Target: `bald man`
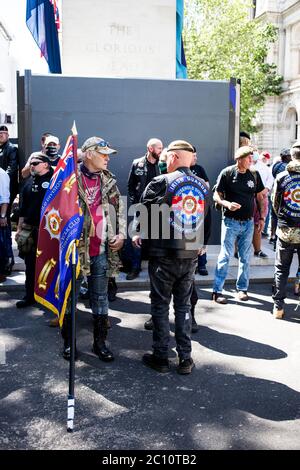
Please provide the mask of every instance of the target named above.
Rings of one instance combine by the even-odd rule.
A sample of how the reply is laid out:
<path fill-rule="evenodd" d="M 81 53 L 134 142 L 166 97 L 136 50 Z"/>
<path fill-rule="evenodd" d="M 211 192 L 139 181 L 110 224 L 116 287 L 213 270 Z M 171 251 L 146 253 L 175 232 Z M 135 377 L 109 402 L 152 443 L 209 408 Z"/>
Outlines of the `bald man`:
<path fill-rule="evenodd" d="M 161 140 L 157 138 L 150 138 L 147 143 L 147 151 L 144 156 L 133 161 L 128 180 L 128 196 L 130 205 L 139 203 L 142 193 L 149 182 L 156 176 L 160 174 L 159 164 L 159 158 L 163 148 L 163 144 Z M 138 277 L 141 267 L 141 248 L 130 247 L 129 248 L 131 263 L 131 272 L 127 273 L 126 280 L 132 280 Z"/>
<path fill-rule="evenodd" d="M 151 303 L 151 312 L 153 323 L 153 354 L 143 354 L 143 364 L 161 373 L 169 371 L 168 349 L 170 332 L 169 325 L 169 305 L 173 294 L 175 321 L 175 336 L 179 361 L 177 369 L 178 374 L 190 374 L 195 364 L 191 356 L 191 305 L 190 301 L 198 253 L 206 242 L 205 235 L 201 237 L 202 231 L 205 227 L 204 218 L 208 208 L 208 188 L 204 181 L 191 172 L 190 167 L 193 160 L 194 150 L 191 144 L 181 139 L 170 143 L 167 150 L 167 173 L 154 178 L 147 186 L 141 198 L 141 203 L 148 211 L 148 227 L 143 227 L 142 219 L 140 223 L 140 232 L 145 234 L 148 228 L 150 293 Z M 138 247 L 141 242 L 139 234 L 133 236 L 133 243 Z"/>

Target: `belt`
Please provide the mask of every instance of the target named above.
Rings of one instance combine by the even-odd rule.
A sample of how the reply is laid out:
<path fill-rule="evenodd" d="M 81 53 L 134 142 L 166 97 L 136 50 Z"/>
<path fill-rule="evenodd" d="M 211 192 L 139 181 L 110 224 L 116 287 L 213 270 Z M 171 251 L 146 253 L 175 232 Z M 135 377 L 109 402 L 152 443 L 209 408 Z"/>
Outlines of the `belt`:
<path fill-rule="evenodd" d="M 226 218 L 228 218 L 232 220 L 234 220 L 238 222 L 247 222 L 252 220 L 254 218 L 250 217 L 252 218 L 242 219 L 237 219 L 233 217 L 230 217 L 226 216 Z"/>

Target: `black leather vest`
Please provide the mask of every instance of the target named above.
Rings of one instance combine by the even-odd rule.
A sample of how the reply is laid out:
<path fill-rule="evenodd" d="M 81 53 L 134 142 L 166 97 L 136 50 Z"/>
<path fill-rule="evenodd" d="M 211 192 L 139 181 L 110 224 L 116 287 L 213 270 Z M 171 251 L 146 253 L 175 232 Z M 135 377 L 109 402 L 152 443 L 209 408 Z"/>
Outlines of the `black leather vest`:
<path fill-rule="evenodd" d="M 152 209 L 151 232 L 151 238 L 149 241 L 149 252 L 150 256 L 173 256 L 176 258 L 193 258 L 197 256 L 198 249 L 202 247 L 204 243 L 204 218 L 208 208 L 208 195 L 209 191 L 204 181 L 196 176 L 187 168 L 183 168 L 172 173 L 164 175 L 167 183 L 167 189 L 164 198 L 156 209 L 155 216 Z"/>

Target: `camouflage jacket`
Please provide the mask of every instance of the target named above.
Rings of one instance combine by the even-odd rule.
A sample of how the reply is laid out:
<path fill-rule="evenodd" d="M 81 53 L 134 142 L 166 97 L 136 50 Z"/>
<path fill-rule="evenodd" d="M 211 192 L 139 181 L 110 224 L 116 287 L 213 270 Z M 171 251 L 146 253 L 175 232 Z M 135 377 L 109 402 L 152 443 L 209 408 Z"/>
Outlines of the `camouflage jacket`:
<path fill-rule="evenodd" d="M 278 174 L 275 180 L 271 196 L 274 211 L 278 219 L 276 234 L 282 241 L 293 244 L 300 243 L 300 196 L 299 192 L 300 170 L 300 162 L 293 160 L 287 164 L 285 171 Z"/>
<path fill-rule="evenodd" d="M 124 215 L 124 205 L 118 188 L 116 182 L 115 176 L 107 170 L 100 171 L 101 183 L 102 205 L 103 213 L 106 218 L 107 230 L 107 241 L 111 240 L 114 235 L 121 234 L 126 238 L 126 223 Z M 81 271 L 83 275 L 90 275 L 90 263 L 89 250 L 90 236 L 95 235 L 95 228 L 89 208 L 82 180 L 82 174 L 79 167 L 78 172 L 78 181 L 79 203 L 84 215 L 84 223 L 78 248 L 80 260 Z M 108 277 L 117 276 L 121 262 L 120 264 L 119 253 L 111 251 L 106 241 L 106 249 L 108 261 Z"/>

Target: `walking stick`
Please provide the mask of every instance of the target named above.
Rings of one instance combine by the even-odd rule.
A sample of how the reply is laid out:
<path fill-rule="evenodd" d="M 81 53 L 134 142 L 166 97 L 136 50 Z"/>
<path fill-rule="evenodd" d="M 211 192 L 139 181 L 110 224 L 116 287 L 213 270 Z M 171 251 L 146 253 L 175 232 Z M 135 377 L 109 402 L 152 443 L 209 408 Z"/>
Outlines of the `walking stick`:
<path fill-rule="evenodd" d="M 73 432 L 74 419 L 75 407 L 75 396 L 74 392 L 75 378 L 75 364 L 76 324 L 75 320 L 76 290 L 76 245 L 74 241 L 72 249 L 72 273 L 71 296 L 71 336 L 70 353 L 69 376 L 69 392 L 68 397 L 67 420 L 67 432 Z"/>

